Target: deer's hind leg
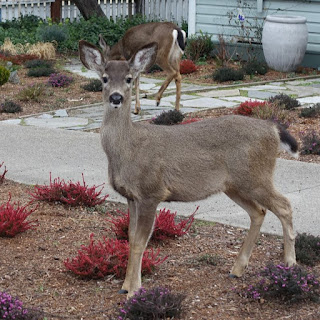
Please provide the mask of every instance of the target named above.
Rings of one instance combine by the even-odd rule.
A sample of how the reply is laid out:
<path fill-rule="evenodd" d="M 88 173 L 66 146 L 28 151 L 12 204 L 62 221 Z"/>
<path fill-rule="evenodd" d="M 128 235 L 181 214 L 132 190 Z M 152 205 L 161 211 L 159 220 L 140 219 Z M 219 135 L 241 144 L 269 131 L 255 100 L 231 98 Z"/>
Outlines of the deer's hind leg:
<path fill-rule="evenodd" d="M 128 265 L 127 267 L 125 280 L 119 293 L 128 293 L 128 297 L 132 296 L 141 286 L 141 272 L 142 258 L 148 242 L 152 234 L 154 222 L 155 220 L 156 210 L 158 203 L 149 202 L 147 203 L 141 203 L 134 201 L 128 201 L 130 213 L 129 236 L 129 242 L 130 248 Z"/>
<path fill-rule="evenodd" d="M 289 200 L 281 194 L 272 188 L 267 188 L 259 192 L 259 199 L 257 196 L 257 201 L 263 206 L 274 213 L 278 217 L 281 222 L 283 231 L 284 251 L 284 261 L 287 266 L 291 266 L 296 264 L 295 245 L 295 238 L 293 228 L 292 213 L 292 209 Z"/>
<path fill-rule="evenodd" d="M 251 219 L 250 228 L 241 248 L 230 274 L 230 276 L 240 277 L 244 272 L 249 262 L 250 257 L 254 246 L 258 238 L 260 231 L 260 229 L 265 217 L 266 211 L 265 209 L 261 207 L 254 201 L 246 199 L 239 194 L 235 191 L 228 191 L 224 193 L 245 210 L 247 211 Z"/>

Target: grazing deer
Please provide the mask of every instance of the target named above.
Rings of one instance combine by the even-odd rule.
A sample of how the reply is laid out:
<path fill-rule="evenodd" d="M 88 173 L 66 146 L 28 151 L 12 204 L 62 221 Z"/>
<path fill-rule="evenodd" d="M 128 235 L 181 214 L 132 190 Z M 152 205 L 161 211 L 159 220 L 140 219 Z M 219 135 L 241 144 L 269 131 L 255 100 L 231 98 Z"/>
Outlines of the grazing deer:
<path fill-rule="evenodd" d="M 156 42 L 158 46 L 155 62 L 158 65 L 167 73 L 167 77 L 156 95 L 156 102 L 158 107 L 163 93 L 173 79 L 176 81 L 176 96 L 175 109 L 179 110 L 180 105 L 181 87 L 180 61 L 185 49 L 186 33 L 174 24 L 170 22 L 154 22 L 139 25 L 131 28 L 126 32 L 121 40 L 112 47 L 109 54 L 110 60 L 119 60 L 124 59 L 129 60 L 137 50 L 153 42 Z M 139 75 L 135 80 L 135 84 L 136 100 L 134 113 L 138 114 L 141 108 L 140 106 L 139 93 Z M 104 52 L 107 50 L 107 46 L 101 34 L 99 43 Z"/>
<path fill-rule="evenodd" d="M 86 67 L 97 72 L 103 84 L 104 117 L 101 128 L 101 141 L 109 163 L 108 171 L 110 183 L 115 190 L 127 199 L 130 213 L 129 238 L 130 246 L 130 255 L 124 283 L 120 292 L 131 296 L 141 285 L 141 265 L 143 253 L 152 233 L 157 206 L 162 201 L 179 201 L 188 202 L 204 199 L 213 194 L 222 192 L 248 212 L 251 222 L 249 231 L 230 274 L 238 277 L 243 274 L 258 236 L 267 210 L 272 211 L 282 222 L 284 241 L 284 261 L 289 266 L 296 264 L 291 207 L 289 201 L 274 188 L 273 175 L 280 145 L 293 154 L 297 154 L 297 144 L 293 137 L 275 123 L 243 116 L 226 116 L 202 121 L 183 126 L 155 126 L 151 124 L 132 122 L 130 108 L 131 103 L 132 81 L 155 61 L 157 50 L 157 43 L 152 43 L 142 48 L 127 61 L 110 61 L 108 47 L 102 55 L 97 47 L 81 39 L 79 45 L 80 59 Z"/>

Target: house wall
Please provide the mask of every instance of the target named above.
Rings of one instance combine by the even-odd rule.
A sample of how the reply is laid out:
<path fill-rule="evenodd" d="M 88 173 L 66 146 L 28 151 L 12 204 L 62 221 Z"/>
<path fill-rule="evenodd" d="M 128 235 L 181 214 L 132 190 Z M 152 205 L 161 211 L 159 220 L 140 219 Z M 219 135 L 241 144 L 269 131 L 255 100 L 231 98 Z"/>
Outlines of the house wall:
<path fill-rule="evenodd" d="M 209 33 L 214 41 L 218 42 L 218 35 L 222 34 L 225 40 L 234 44 L 253 43 L 261 43 L 261 35 L 264 19 L 268 15 L 299 15 L 307 18 L 308 38 L 307 52 L 303 62 L 304 66 L 320 67 L 320 0 L 297 0 L 293 1 L 283 0 L 241 0 L 190 0 L 189 17 L 194 15 L 194 24 L 189 18 L 189 33 L 200 33 L 200 31 Z M 239 13 L 244 16 L 244 21 L 241 23 L 238 18 Z M 259 4 L 263 6 L 260 11 Z M 193 13 L 191 10 L 193 5 Z"/>

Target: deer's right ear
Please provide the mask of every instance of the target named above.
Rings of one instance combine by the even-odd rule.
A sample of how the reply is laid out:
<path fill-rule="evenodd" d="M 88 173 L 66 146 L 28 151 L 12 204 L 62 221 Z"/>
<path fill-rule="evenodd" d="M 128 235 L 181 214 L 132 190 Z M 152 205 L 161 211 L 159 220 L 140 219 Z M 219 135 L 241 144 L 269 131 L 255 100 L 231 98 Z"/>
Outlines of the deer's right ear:
<path fill-rule="evenodd" d="M 88 70 L 96 71 L 101 77 L 103 72 L 104 59 L 99 49 L 87 41 L 81 40 L 79 42 L 79 49 L 80 59 L 83 64 Z"/>
<path fill-rule="evenodd" d="M 110 50 L 110 48 L 106 43 L 102 35 L 103 34 L 99 34 L 99 44 L 103 51 L 104 56 L 107 57 L 108 57 Z"/>

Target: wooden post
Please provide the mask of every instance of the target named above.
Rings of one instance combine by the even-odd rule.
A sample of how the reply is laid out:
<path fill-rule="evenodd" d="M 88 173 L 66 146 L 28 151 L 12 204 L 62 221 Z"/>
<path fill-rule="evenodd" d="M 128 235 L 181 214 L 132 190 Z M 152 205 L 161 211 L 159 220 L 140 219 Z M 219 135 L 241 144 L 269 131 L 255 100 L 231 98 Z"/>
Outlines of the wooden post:
<path fill-rule="evenodd" d="M 51 17 L 52 21 L 56 22 L 60 22 L 61 20 L 61 14 L 62 4 L 62 0 L 56 0 L 52 3 L 51 4 Z"/>

